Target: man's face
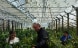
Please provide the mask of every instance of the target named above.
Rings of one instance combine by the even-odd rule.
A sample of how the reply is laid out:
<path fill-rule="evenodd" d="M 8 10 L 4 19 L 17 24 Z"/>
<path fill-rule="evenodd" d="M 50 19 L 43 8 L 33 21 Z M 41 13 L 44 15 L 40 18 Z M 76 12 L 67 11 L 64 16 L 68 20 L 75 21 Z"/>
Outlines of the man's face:
<path fill-rule="evenodd" d="M 68 36 L 68 34 L 66 33 L 64 33 L 64 36 Z"/>
<path fill-rule="evenodd" d="M 33 25 L 33 29 L 36 31 L 40 30 L 39 29 L 39 26 L 37 25 Z"/>
<path fill-rule="evenodd" d="M 14 34 L 9 35 L 11 36 L 11 39 L 14 39 L 16 36 L 15 32 Z"/>

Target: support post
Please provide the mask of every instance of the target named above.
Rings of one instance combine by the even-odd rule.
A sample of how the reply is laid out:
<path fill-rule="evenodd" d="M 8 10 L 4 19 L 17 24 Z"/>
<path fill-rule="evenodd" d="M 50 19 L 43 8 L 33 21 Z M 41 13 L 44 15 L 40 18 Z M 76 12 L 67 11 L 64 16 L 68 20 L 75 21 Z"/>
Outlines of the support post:
<path fill-rule="evenodd" d="M 64 19 L 62 15 L 62 33 L 64 30 L 64 22 L 63 24 Z"/>
<path fill-rule="evenodd" d="M 17 27 L 16 23 L 18 22 L 15 22 L 15 30 L 17 29 L 16 25 Z"/>
<path fill-rule="evenodd" d="M 73 9 L 74 8 L 76 12 L 76 27 L 77 37 L 78 35 L 78 7 L 76 7 L 72 5 Z"/>
<path fill-rule="evenodd" d="M 60 29 L 60 19 L 58 17 L 59 24 L 58 22 L 59 26 L 59 31 Z"/>
<path fill-rule="evenodd" d="M 56 34 L 57 32 L 57 18 L 56 20 Z"/>
<path fill-rule="evenodd" d="M 67 29 L 69 32 L 69 13 L 67 13 Z"/>
<path fill-rule="evenodd" d="M 14 30 L 14 21 L 12 21 L 12 30 Z"/>
<path fill-rule="evenodd" d="M 76 8 L 76 26 L 77 36 L 78 34 L 78 8 Z"/>
<path fill-rule="evenodd" d="M 23 29 L 22 26 L 22 22 L 21 25 L 21 29 Z"/>
<path fill-rule="evenodd" d="M 8 32 L 10 29 L 10 20 L 8 20 Z"/>
<path fill-rule="evenodd" d="M 19 23 L 17 21 L 17 29 L 19 29 Z"/>
<path fill-rule="evenodd" d="M 5 23 L 4 19 L 2 19 L 3 23 L 3 25 L 2 30 L 5 31 L 5 25 L 4 21 Z"/>

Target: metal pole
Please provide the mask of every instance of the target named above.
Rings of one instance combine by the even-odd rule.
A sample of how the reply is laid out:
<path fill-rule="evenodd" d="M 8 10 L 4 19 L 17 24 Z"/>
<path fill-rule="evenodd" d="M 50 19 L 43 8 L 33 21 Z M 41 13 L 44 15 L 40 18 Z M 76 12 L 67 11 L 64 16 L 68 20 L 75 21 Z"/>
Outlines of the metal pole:
<path fill-rule="evenodd" d="M 51 17 L 52 19 L 52 27 L 51 27 L 53 30 L 53 18 L 51 12 L 51 8 L 49 8 Z"/>
<path fill-rule="evenodd" d="M 2 26 L 0 26 L 0 30 L 2 31 Z M 0 19 L 1 23 L 2 21 L 2 19 Z"/>
<path fill-rule="evenodd" d="M 19 22 L 17 22 L 17 29 L 19 29 Z"/>
<path fill-rule="evenodd" d="M 16 29 L 16 21 L 15 23 L 15 31 Z"/>
<path fill-rule="evenodd" d="M 57 18 L 59 23 L 58 24 L 59 29 L 60 27 L 60 18 L 56 17 Z"/>
<path fill-rule="evenodd" d="M 55 25 L 55 20 L 53 20 L 53 29 L 55 29 L 56 23 Z"/>
<path fill-rule="evenodd" d="M 73 9 L 74 8 L 76 12 L 76 30 L 78 36 L 78 7 L 76 7 L 72 5 Z"/>
<path fill-rule="evenodd" d="M 46 0 L 42 0 L 43 5 L 42 12 L 42 17 L 41 22 L 44 16 L 45 16 L 46 10 L 46 4 L 47 4 Z"/>
<path fill-rule="evenodd" d="M 56 34 L 57 32 L 57 18 L 56 20 Z"/>
<path fill-rule="evenodd" d="M 59 20 L 59 29 L 60 27 L 60 18 Z"/>
<path fill-rule="evenodd" d="M 8 32 L 10 29 L 10 20 L 8 20 Z"/>
<path fill-rule="evenodd" d="M 62 15 L 62 33 L 64 29 L 64 22 L 63 24 L 64 19 Z"/>
<path fill-rule="evenodd" d="M 18 29 L 18 22 L 16 22 L 16 29 Z"/>
<path fill-rule="evenodd" d="M 69 32 L 69 13 L 67 13 L 67 29 Z"/>
<path fill-rule="evenodd" d="M 77 36 L 78 34 L 78 8 L 76 8 L 76 25 L 77 27 L 76 26 Z"/>
<path fill-rule="evenodd" d="M 20 23 L 18 21 L 18 29 L 20 29 Z"/>
<path fill-rule="evenodd" d="M 4 32 L 5 29 L 5 26 L 4 19 L 2 19 L 3 23 L 3 28 L 2 26 Z"/>
<path fill-rule="evenodd" d="M 56 23 L 55 25 L 56 21 L 54 21 L 54 28 L 56 27 Z"/>
<path fill-rule="evenodd" d="M 21 29 L 23 29 L 22 26 L 22 22 L 21 25 Z"/>
<path fill-rule="evenodd" d="M 12 30 L 14 30 L 14 21 L 12 21 Z"/>
<path fill-rule="evenodd" d="M 58 25 L 59 23 L 59 31 L 60 29 L 60 19 L 58 19 L 59 21 Z"/>

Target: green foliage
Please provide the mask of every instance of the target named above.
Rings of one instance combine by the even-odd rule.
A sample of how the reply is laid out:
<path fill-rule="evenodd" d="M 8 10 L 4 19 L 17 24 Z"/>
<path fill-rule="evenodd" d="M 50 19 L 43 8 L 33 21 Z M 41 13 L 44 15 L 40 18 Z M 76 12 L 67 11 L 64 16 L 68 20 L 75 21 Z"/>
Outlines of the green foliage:
<path fill-rule="evenodd" d="M 37 35 L 36 32 L 30 29 L 27 29 L 23 30 L 19 29 L 17 30 L 16 31 L 17 37 L 19 37 L 20 41 L 21 42 L 11 45 L 10 46 L 7 42 L 6 44 L 6 38 L 7 38 L 9 33 L 7 31 L 0 33 L 0 48 L 31 48 L 32 45 L 36 44 L 36 39 Z M 49 35 L 49 41 L 48 42 L 49 48 L 78 48 L 78 37 L 76 35 L 76 31 L 74 29 L 73 32 L 71 28 L 69 32 L 72 36 L 72 40 L 69 40 L 67 45 L 65 46 L 62 45 L 60 39 L 60 38 L 63 34 L 63 32 L 59 29 L 57 33 L 56 34 L 55 30 L 45 29 L 48 31 Z"/>

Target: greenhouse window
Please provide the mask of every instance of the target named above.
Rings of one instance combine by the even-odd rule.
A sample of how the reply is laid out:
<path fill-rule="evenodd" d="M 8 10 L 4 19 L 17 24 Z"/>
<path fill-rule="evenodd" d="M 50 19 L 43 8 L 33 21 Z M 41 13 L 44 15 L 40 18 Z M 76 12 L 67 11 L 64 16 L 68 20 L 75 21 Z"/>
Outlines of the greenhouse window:
<path fill-rule="evenodd" d="M 23 4 L 25 4 L 25 0 L 19 0 L 18 2 L 22 5 Z"/>
<path fill-rule="evenodd" d="M 26 3 L 28 3 L 32 2 L 32 0 L 26 0 Z"/>
<path fill-rule="evenodd" d="M 10 2 L 16 1 L 14 0 L 6 0 Z"/>

